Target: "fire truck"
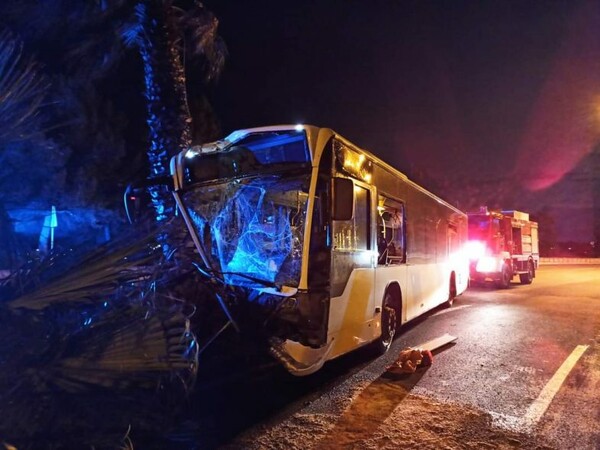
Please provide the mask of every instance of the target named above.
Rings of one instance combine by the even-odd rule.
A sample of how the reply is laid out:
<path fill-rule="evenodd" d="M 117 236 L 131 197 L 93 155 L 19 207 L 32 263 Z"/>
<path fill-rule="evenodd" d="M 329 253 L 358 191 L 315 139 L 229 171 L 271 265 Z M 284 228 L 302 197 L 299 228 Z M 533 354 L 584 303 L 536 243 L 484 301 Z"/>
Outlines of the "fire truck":
<path fill-rule="evenodd" d="M 539 264 L 538 223 L 529 220 L 529 214 L 518 211 L 490 211 L 487 207 L 483 207 L 477 212 L 468 213 L 468 232 L 469 240 L 467 246 L 470 263 L 470 277 L 471 283 L 482 283 L 489 280 L 493 281 L 500 288 L 508 288 L 513 278 L 518 275 L 521 284 L 531 284 Z"/>

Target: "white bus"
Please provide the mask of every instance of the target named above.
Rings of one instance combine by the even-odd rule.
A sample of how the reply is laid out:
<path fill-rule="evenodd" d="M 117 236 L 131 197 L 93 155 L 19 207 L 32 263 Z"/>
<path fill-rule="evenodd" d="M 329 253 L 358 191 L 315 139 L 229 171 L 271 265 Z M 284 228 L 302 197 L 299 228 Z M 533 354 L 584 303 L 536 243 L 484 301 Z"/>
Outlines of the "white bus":
<path fill-rule="evenodd" d="M 449 304 L 467 288 L 469 276 L 468 259 L 462 250 L 467 238 L 467 215 L 407 178 L 404 174 L 327 128 L 292 125 L 256 128 L 236 131 L 223 140 L 182 151 L 171 160 L 175 199 L 199 253 L 203 271 L 245 294 L 241 301 L 261 318 L 260 324 L 270 338 L 271 352 L 293 375 L 305 375 L 315 372 L 327 361 L 368 344 L 383 353 L 389 348 L 398 327 L 445 302 Z M 222 304 L 233 321 L 236 314 Z"/>

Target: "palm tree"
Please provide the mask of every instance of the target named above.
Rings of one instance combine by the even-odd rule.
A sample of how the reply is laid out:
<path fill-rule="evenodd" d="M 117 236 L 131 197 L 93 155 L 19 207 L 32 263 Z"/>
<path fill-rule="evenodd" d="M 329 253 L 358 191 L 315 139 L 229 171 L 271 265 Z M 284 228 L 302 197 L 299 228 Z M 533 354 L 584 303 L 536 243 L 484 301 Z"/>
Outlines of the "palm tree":
<path fill-rule="evenodd" d="M 155 245 L 156 236 L 165 236 L 164 227 L 150 235 L 100 248 L 97 252 L 76 258 L 52 254 L 42 260 L 34 261 L 0 283 L 0 321 L 4 324 L 0 336 L 6 355 L 0 375 L 0 405 L 11 406 L 10 414 L 0 414 L 0 435 L 21 438 L 19 448 L 44 443 L 49 439 L 48 430 L 62 430 L 63 445 L 70 446 L 65 440 L 66 433 L 78 420 L 83 429 L 119 417 L 123 420 L 114 427 L 126 426 L 133 411 L 149 409 L 141 403 L 152 396 L 135 396 L 135 409 L 106 417 L 90 420 L 96 402 L 118 397 L 116 390 L 129 397 L 135 389 L 152 388 L 159 392 L 171 381 L 186 388 L 192 385 L 197 367 L 198 348 L 194 334 L 190 330 L 188 303 L 175 293 L 181 285 L 177 277 L 188 274 L 177 266 L 178 262 Z M 116 1 L 96 3 L 111 20 L 129 10 L 136 19 L 122 31 L 127 42 L 135 44 L 141 53 L 144 68 L 150 145 L 148 152 L 153 186 L 151 190 L 156 219 L 164 225 L 172 212 L 168 188 L 160 186 L 161 177 L 168 175 L 169 156 L 191 144 L 190 131 L 192 120 L 187 105 L 184 54 L 202 53 L 206 61 L 204 75 L 206 80 L 214 79 L 223 65 L 224 47 L 216 34 L 217 20 L 198 3 L 183 10 L 170 0 L 140 0 L 135 3 Z M 58 412 L 63 401 L 74 407 L 83 407 L 89 403 L 80 401 L 82 394 L 92 399 L 85 412 L 67 410 L 65 419 Z M 168 236 L 170 249 L 177 249 L 181 244 L 177 233 Z M 99 445 L 95 434 L 88 445 Z M 114 15 L 107 14 L 112 2 Z M 75 436 L 88 435 L 84 430 Z"/>
<path fill-rule="evenodd" d="M 106 80 L 130 54 L 122 48 L 123 41 L 139 51 L 144 73 L 146 108 L 146 120 L 149 131 L 149 145 L 147 156 L 149 164 L 150 191 L 157 221 L 161 221 L 171 216 L 173 211 L 171 196 L 161 182 L 169 172 L 169 160 L 172 155 L 191 144 L 192 128 L 202 128 L 195 124 L 188 105 L 186 80 L 191 68 L 190 61 L 194 61 L 194 76 L 200 70 L 201 79 L 193 79 L 195 96 L 201 91 L 196 87 L 216 79 L 223 67 L 226 54 L 225 46 L 218 34 L 218 19 L 199 2 L 194 0 L 90 0 L 86 2 L 67 0 L 49 0 L 40 4 L 31 0 L 9 0 L 1 8 L 8 21 L 17 23 L 17 28 L 29 35 L 35 45 L 43 46 L 42 56 L 49 55 L 46 62 L 52 69 L 77 80 L 84 87 L 77 89 L 78 95 L 85 95 L 85 91 L 93 89 L 89 81 Z M 68 24 L 67 28 L 57 33 L 50 21 Z M 47 35 L 51 36 L 52 47 L 48 45 Z M 131 58 L 126 62 L 131 65 Z"/>
<path fill-rule="evenodd" d="M 145 95 L 147 103 L 147 122 L 149 129 L 150 145 L 148 151 L 148 158 L 150 166 L 150 180 L 153 184 L 149 189 L 157 221 L 162 221 L 173 215 L 173 203 L 167 186 L 160 181 L 169 175 L 169 161 L 171 156 L 191 145 L 191 131 L 192 119 L 188 105 L 184 61 L 185 57 L 204 55 L 204 75 L 206 82 L 216 78 L 222 69 L 226 52 L 224 44 L 217 34 L 218 20 L 197 1 L 187 10 L 179 9 L 173 0 L 141 0 L 135 5 L 134 14 L 135 20 L 123 29 L 123 36 L 128 44 L 136 45 L 143 60 L 145 85 Z"/>

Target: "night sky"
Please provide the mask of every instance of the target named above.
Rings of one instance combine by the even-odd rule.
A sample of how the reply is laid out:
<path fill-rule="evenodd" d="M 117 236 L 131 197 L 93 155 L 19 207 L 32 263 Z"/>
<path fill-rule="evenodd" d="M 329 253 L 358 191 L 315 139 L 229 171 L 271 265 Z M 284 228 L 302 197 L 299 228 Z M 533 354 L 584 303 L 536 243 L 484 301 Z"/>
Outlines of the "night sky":
<path fill-rule="evenodd" d="M 594 198 L 598 209 L 598 182 L 594 193 L 593 179 L 600 177 L 598 141 L 600 136 L 600 3 L 588 1 L 312 1 L 289 2 L 212 0 L 203 2 L 219 18 L 221 34 L 230 50 L 224 74 L 210 95 L 224 134 L 239 128 L 286 123 L 305 123 L 332 128 L 358 145 L 373 152 L 452 203 L 468 210 L 479 204 L 552 215 L 560 240 L 593 241 Z"/>

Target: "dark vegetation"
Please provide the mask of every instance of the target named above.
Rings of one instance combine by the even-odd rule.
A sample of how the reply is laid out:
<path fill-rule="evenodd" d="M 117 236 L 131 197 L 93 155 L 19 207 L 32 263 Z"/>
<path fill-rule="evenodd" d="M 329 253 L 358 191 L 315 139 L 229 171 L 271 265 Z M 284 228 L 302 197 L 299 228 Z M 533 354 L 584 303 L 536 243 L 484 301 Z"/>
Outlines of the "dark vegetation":
<path fill-rule="evenodd" d="M 224 66 L 225 48 L 217 33 L 218 20 L 198 2 L 163 0 L 48 0 L 43 2 L 6 0 L 0 8 L 0 268 L 0 443 L 20 448 L 129 448 L 140 442 L 143 448 L 191 448 L 180 420 L 197 379 L 219 371 L 202 358 L 217 334 L 240 344 L 211 294 L 217 289 L 194 270 L 192 248 L 172 210 L 169 190 L 155 180 L 168 173 L 168 158 L 187 145 L 216 138 L 220 131 L 204 94 Z M 127 224 L 122 198 L 128 184 L 150 184 L 146 197 L 130 215 L 138 217 L 136 225 Z M 54 205 L 61 223 L 54 248 L 37 247 L 43 216 Z M 41 215 L 29 230 L 24 224 L 29 216 Z"/>
<path fill-rule="evenodd" d="M 205 95 L 223 65 L 225 49 L 217 33 L 217 22 L 212 14 L 194 1 L 48 0 L 43 2 L 7 0 L 0 7 L 0 212 L 3 233 L 0 239 L 0 269 L 7 268 L 26 252 L 36 248 L 44 212 L 55 204 L 63 224 L 55 231 L 63 237 L 56 244 L 79 245 L 84 240 L 104 240 L 104 224 L 117 234 L 124 226 L 123 194 L 127 185 L 145 180 L 151 173 L 152 157 L 162 163 L 180 147 L 191 143 L 192 136 L 199 142 L 215 139 L 220 132 Z M 193 100 L 186 97 L 187 80 L 193 80 Z M 160 25 L 153 35 L 146 30 L 153 21 Z M 9 230 L 19 233 L 20 248 Z M 181 62 L 185 45 L 187 53 L 185 66 Z M 28 216 L 37 215 L 37 222 L 28 220 Z M 147 48 L 158 49 L 148 54 Z"/>

